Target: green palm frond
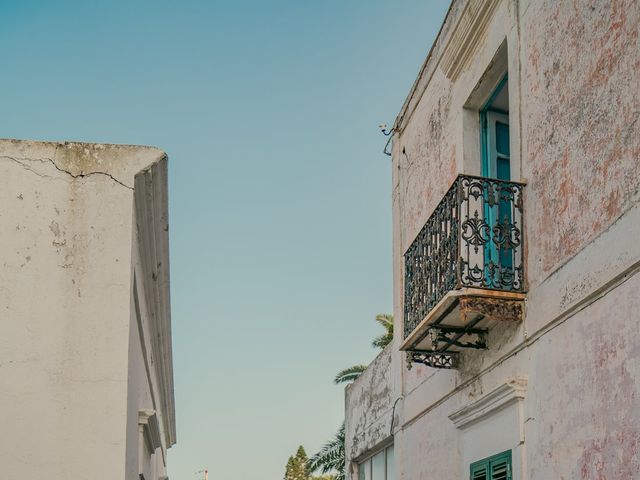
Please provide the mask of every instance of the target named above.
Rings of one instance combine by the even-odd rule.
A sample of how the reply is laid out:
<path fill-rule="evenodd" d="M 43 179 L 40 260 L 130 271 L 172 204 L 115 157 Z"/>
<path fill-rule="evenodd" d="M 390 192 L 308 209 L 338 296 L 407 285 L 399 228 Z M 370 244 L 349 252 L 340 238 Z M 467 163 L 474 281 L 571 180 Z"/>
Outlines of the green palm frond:
<path fill-rule="evenodd" d="M 386 333 L 381 335 L 377 337 L 373 340 L 372 345 L 376 348 L 384 349 L 387 345 L 391 343 L 393 339 L 393 315 L 387 314 L 378 314 L 375 318 L 376 321 L 386 329 Z"/>
<path fill-rule="evenodd" d="M 388 334 L 383 334 L 375 338 L 372 343 L 372 346 L 376 348 L 384 349 L 387 345 L 391 343 L 393 339 L 393 335 L 386 333 Z"/>
<path fill-rule="evenodd" d="M 376 315 L 375 320 L 379 323 L 389 331 L 393 331 L 393 315 L 389 314 L 380 314 Z"/>
<path fill-rule="evenodd" d="M 365 371 L 368 365 L 356 365 L 342 370 L 335 375 L 334 382 L 337 384 L 354 381 L 359 377 L 361 373 Z"/>
<path fill-rule="evenodd" d="M 333 472 L 337 472 L 335 476 L 336 480 L 345 480 L 345 427 L 344 422 L 334 437 L 323 446 L 319 452 L 312 456 L 309 462 L 309 469 L 314 472 L 318 471 L 323 474 Z"/>

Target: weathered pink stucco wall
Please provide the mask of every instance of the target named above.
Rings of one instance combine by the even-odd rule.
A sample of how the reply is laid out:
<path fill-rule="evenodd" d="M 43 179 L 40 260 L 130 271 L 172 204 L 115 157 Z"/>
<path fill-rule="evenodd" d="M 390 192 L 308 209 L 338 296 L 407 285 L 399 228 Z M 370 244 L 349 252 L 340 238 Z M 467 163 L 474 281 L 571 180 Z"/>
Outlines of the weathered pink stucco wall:
<path fill-rule="evenodd" d="M 522 101 L 523 105 L 524 175 L 528 182 L 527 197 L 529 252 L 529 281 L 532 286 L 572 256 L 611 224 L 638 199 L 640 171 L 640 43 L 640 9 L 636 0 L 583 1 L 563 2 L 552 0 L 532 2 L 522 22 L 523 42 Z"/>
<path fill-rule="evenodd" d="M 403 139 L 407 139 L 399 149 L 397 162 L 398 178 L 398 194 L 404 202 L 402 206 L 403 226 L 404 224 L 402 247 L 406 250 L 450 186 L 458 172 L 455 139 L 446 135 L 447 125 L 451 120 L 451 97 L 449 91 L 443 87 L 442 92 L 437 92 L 418 105 L 416 115 L 425 121 L 411 123 L 403 135 Z"/>
<path fill-rule="evenodd" d="M 640 140 L 640 2 L 633 0 L 500 0 L 473 48 L 473 54 L 456 77 L 447 76 L 439 62 L 465 6 L 474 0 L 455 0 L 440 35 L 396 123 L 393 148 L 394 282 L 394 310 L 397 332 L 402 332 L 403 298 L 403 255 L 458 173 L 478 173 L 468 146 L 477 139 L 467 123 L 469 102 L 502 43 L 508 44 L 512 169 L 526 183 L 525 216 L 528 290 L 525 319 L 521 324 L 497 328 L 489 334 L 490 350 L 466 354 L 458 371 L 435 370 L 418 365 L 408 372 L 397 334 L 381 377 L 380 358 L 347 395 L 347 460 L 357 459 L 389 438 L 379 434 L 379 425 L 391 418 L 389 402 L 401 396 L 393 412 L 397 478 L 407 480 L 466 478 L 470 459 L 495 447 L 514 450 L 514 480 L 582 479 L 587 480 L 635 479 L 640 471 L 640 295 Z M 491 427 L 492 417 L 468 429 L 456 428 L 447 416 L 515 377 L 527 379 L 526 394 L 519 409 Z M 376 392 L 384 390 L 379 381 L 388 381 L 392 393 L 378 402 L 367 386 L 373 374 Z M 503 431 L 488 436 L 470 454 L 468 441 L 498 425 Z"/>
<path fill-rule="evenodd" d="M 640 275 L 636 275 L 599 301 L 593 304 L 540 340 L 531 367 L 530 412 L 532 429 L 527 439 L 530 443 L 530 478 L 538 480 L 562 478 L 592 480 L 635 479 L 640 471 L 640 382 L 637 377 L 640 370 L 640 343 L 637 337 L 640 306 Z"/>

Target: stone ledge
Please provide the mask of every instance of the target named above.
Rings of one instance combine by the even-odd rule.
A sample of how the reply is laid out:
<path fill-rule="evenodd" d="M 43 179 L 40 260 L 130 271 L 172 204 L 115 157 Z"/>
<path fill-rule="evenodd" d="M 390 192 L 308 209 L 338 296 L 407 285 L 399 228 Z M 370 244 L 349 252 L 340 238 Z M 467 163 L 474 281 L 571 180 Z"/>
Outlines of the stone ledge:
<path fill-rule="evenodd" d="M 515 377 L 509 379 L 504 383 L 477 400 L 450 414 L 448 417 L 454 424 L 457 428 L 462 429 L 478 421 L 496 411 L 508 405 L 524 399 L 527 386 L 527 377 Z"/>

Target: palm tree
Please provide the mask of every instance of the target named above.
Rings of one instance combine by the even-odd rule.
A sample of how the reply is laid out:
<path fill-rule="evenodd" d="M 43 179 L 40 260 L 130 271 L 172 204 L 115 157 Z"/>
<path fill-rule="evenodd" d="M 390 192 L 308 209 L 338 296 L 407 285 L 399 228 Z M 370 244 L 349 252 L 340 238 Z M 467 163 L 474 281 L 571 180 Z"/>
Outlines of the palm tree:
<path fill-rule="evenodd" d="M 372 343 L 373 347 L 383 349 L 392 342 L 393 338 L 393 315 L 387 314 L 378 314 L 375 318 L 376 321 L 386 329 L 386 333 L 379 336 L 374 339 Z"/>
<path fill-rule="evenodd" d="M 309 462 L 309 467 L 312 472 L 318 471 L 325 473 L 334 471 L 337 472 L 335 480 L 345 480 L 345 425 L 344 421 L 334 438 L 325 444 L 318 453 L 312 456 Z M 393 339 L 393 315 L 387 314 L 377 314 L 375 320 L 386 329 L 386 333 L 382 334 L 373 340 L 372 345 L 376 348 L 384 349 Z M 334 383 L 338 384 L 343 383 L 350 383 L 356 380 L 366 369 L 368 365 L 355 365 L 337 373 L 334 379 Z"/>
<path fill-rule="evenodd" d="M 344 422 L 334 437 L 323 446 L 319 452 L 312 456 L 309 462 L 309 467 L 311 471 L 318 471 L 322 473 L 337 472 L 335 476 L 335 480 L 345 480 L 345 425 Z"/>
<path fill-rule="evenodd" d="M 334 383 L 337 384 L 349 382 L 352 382 L 358 378 L 360 374 L 366 370 L 367 365 L 354 365 L 354 366 L 344 369 L 337 373 L 334 379 Z"/>
<path fill-rule="evenodd" d="M 379 324 L 385 328 L 386 332 L 375 338 L 372 343 L 373 347 L 383 349 L 393 341 L 393 315 L 389 314 L 379 314 L 374 318 Z M 367 365 L 354 365 L 337 373 L 334 379 L 334 383 L 339 384 L 341 383 L 352 382 L 358 378 L 360 374 L 366 370 Z"/>

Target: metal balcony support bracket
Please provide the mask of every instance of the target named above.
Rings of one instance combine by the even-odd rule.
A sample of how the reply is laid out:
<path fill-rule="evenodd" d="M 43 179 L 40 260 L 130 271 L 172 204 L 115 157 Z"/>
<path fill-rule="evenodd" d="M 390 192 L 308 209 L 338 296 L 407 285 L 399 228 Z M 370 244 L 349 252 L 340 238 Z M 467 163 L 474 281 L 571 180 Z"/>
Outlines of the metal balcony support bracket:
<path fill-rule="evenodd" d="M 421 363 L 436 368 L 456 368 L 458 361 L 458 352 L 449 350 L 453 347 L 461 349 L 471 348 L 472 349 L 487 349 L 487 330 L 468 327 L 458 327 L 442 325 L 436 325 L 428 329 L 425 335 L 431 344 L 431 350 L 426 350 L 414 349 L 409 351 L 407 356 L 409 368 L 411 368 L 411 363 Z"/>
<path fill-rule="evenodd" d="M 438 349 L 443 342 L 446 349 L 451 346 L 456 346 L 460 348 L 487 349 L 486 340 L 487 329 L 481 329 L 438 325 L 431 328 L 429 333 L 432 340 L 433 349 Z M 461 341 L 460 339 L 465 336 L 472 337 L 472 341 Z"/>

